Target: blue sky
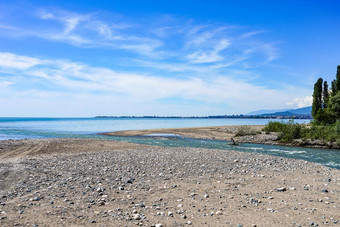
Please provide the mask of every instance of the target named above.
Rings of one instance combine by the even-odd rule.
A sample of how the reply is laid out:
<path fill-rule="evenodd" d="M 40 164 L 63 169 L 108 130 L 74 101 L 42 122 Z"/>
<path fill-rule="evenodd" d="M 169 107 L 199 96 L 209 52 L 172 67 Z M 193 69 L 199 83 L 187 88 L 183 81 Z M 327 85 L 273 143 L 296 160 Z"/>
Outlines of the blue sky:
<path fill-rule="evenodd" d="M 168 115 L 199 116 L 245 113 L 260 109 L 273 109 L 296 108 L 310 105 L 313 85 L 319 76 L 329 81 L 335 78 L 336 66 L 340 64 L 340 3 L 336 1 L 207 1 L 71 1 L 1 1 L 0 9 L 0 116 L 89 117 L 99 115 Z"/>

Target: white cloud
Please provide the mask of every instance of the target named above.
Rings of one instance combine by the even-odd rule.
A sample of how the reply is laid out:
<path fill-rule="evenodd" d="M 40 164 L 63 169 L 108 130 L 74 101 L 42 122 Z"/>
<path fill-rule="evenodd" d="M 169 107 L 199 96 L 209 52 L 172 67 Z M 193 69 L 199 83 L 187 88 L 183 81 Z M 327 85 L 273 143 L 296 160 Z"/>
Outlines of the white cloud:
<path fill-rule="evenodd" d="M 124 105 L 119 107 L 127 111 L 139 111 L 135 108 L 130 107 L 135 104 L 148 106 L 157 101 L 166 98 L 179 98 L 185 100 L 194 100 L 202 103 L 202 105 L 224 104 L 229 106 L 231 111 L 248 111 L 264 106 L 278 107 L 294 98 L 293 94 L 298 94 L 302 95 L 307 92 L 302 89 L 298 89 L 291 87 L 275 90 L 261 86 L 253 85 L 245 81 L 233 79 L 233 75 L 215 75 L 209 78 L 205 79 L 197 77 L 179 78 L 169 78 L 156 75 L 150 75 L 127 72 L 119 72 L 106 68 L 93 67 L 88 65 L 69 61 L 49 59 L 39 59 L 7 53 L 12 57 L 5 65 L 15 65 L 19 59 L 33 59 L 41 64 L 33 64 L 17 69 L 6 69 L 11 72 L 12 78 L 18 77 L 18 85 L 27 83 L 34 78 L 35 84 L 47 84 L 54 87 L 59 91 L 56 97 L 55 92 L 45 91 L 42 85 L 32 87 L 28 90 L 15 91 L 10 89 L 6 89 L 7 96 L 20 98 L 20 94 L 24 95 L 25 99 L 30 99 L 34 103 L 39 103 L 47 99 L 59 99 L 54 102 L 63 103 L 72 101 L 77 102 L 79 95 L 88 97 L 88 102 L 97 102 L 102 103 L 101 96 L 109 97 L 113 100 L 126 100 Z M 88 108 L 88 103 L 83 100 L 82 108 Z M 162 114 L 166 114 L 167 110 L 164 108 Z M 67 95 L 67 101 L 62 101 Z M 228 113 L 227 109 L 222 108 L 226 113 Z M 156 108 L 159 112 L 163 108 Z M 26 79 L 20 80 L 21 76 Z M 167 105 L 158 103 L 158 105 Z"/>
<path fill-rule="evenodd" d="M 197 51 L 193 53 L 188 55 L 188 59 L 193 63 L 209 63 L 214 62 L 221 61 L 225 58 L 218 53 L 231 45 L 230 41 L 226 39 L 223 39 L 218 42 L 214 45 L 212 50 L 206 51 Z"/>
<path fill-rule="evenodd" d="M 43 19 L 54 19 L 55 17 L 52 13 L 42 12 L 41 11 L 39 16 Z"/>
<path fill-rule="evenodd" d="M 313 97 L 311 96 L 308 96 L 304 97 L 299 97 L 294 99 L 290 102 L 287 103 L 287 105 L 294 107 L 301 108 L 311 106 L 313 101 Z"/>
<path fill-rule="evenodd" d="M 11 30 L 17 30 L 19 29 L 13 26 L 0 24 L 0 29 Z"/>
<path fill-rule="evenodd" d="M 12 82 L 10 81 L 0 81 L 0 87 L 3 88 L 7 87 L 15 83 Z"/>
<path fill-rule="evenodd" d="M 215 108 L 222 114 L 247 112 L 261 108 L 280 108 L 295 98 L 305 96 L 310 93 L 305 89 L 277 86 L 277 89 L 270 89 L 263 84 L 252 85 L 249 78 L 261 77 L 256 71 L 248 71 L 248 67 L 253 68 L 262 64 L 267 64 L 279 57 L 276 43 L 253 38 L 262 31 L 254 31 L 246 27 L 196 23 L 192 20 L 152 18 L 131 22 L 131 18 L 111 16 L 110 20 L 104 20 L 100 13 L 82 14 L 57 10 L 46 10 L 39 13 L 37 21 L 29 30 L 24 27 L 8 25 L 0 25 L 0 32 L 11 37 L 28 37 L 69 44 L 78 48 L 92 48 L 97 50 L 92 52 L 101 54 L 100 49 L 111 51 L 106 62 L 114 59 L 113 66 L 124 66 L 125 71 L 113 70 L 113 68 L 101 68 L 78 62 L 54 59 L 42 59 L 10 53 L 0 52 L 0 80 L 8 75 L 13 79 L 3 79 L 15 84 L 2 83 L 4 97 L 10 97 L 13 103 L 0 99 L 0 104 L 6 102 L 9 107 L 20 103 L 25 107 L 24 99 L 36 106 L 47 104 L 49 99 L 57 105 L 73 106 L 69 103 L 75 102 L 78 107 L 86 109 L 89 102 L 108 115 L 114 106 L 121 109 L 122 113 L 131 113 L 150 110 L 150 114 L 168 111 L 166 107 L 172 106 L 174 112 L 180 113 L 184 105 L 180 104 L 167 105 L 162 99 L 195 100 L 189 104 L 193 110 L 194 103 L 199 103 L 195 111 L 208 111 Z M 45 91 L 51 88 L 55 91 Z M 111 110 L 105 101 L 111 105 Z M 135 66 L 142 70 L 137 71 Z"/>
<path fill-rule="evenodd" d="M 268 64 L 279 57 L 278 49 L 275 42 L 261 41 L 258 37 L 254 38 L 254 36 L 265 32 L 258 30 L 254 30 L 236 25 L 199 24 L 189 19 L 185 20 L 173 17 L 170 20 L 168 16 L 155 18 L 143 19 L 143 22 L 139 21 L 131 22 L 131 19 L 123 16 L 116 17 L 112 16 L 111 20 L 102 19 L 102 14 L 98 12 L 83 14 L 62 10 L 44 10 L 38 12 L 38 26 L 28 28 L 9 25 L 0 25 L 0 29 L 5 35 L 22 37 L 26 36 L 42 38 L 54 42 L 60 42 L 69 44 L 81 48 L 88 48 L 122 50 L 131 53 L 137 54 L 144 59 L 152 59 L 156 61 L 164 59 L 175 59 L 184 64 L 218 64 L 217 68 L 229 68 L 232 61 L 240 67 L 256 67 L 262 64 Z M 242 60 L 236 62 L 232 60 L 237 58 Z M 9 29 L 13 27 L 17 29 Z"/>
<path fill-rule="evenodd" d="M 38 65 L 42 63 L 42 61 L 36 58 L 29 57 L 25 56 L 20 56 L 10 53 L 4 52 L 0 52 L 0 67 L 6 68 L 25 69 L 30 68 L 34 66 Z"/>
<path fill-rule="evenodd" d="M 247 38 L 258 35 L 258 34 L 262 34 L 266 32 L 264 31 L 250 31 L 252 32 L 247 32 L 241 35 L 242 38 Z"/>

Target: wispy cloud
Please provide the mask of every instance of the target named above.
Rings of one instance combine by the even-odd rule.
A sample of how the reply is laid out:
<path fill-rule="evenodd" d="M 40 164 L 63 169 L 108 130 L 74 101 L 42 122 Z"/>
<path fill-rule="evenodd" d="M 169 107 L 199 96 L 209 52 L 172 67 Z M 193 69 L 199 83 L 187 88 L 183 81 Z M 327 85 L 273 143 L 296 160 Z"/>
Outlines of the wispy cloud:
<path fill-rule="evenodd" d="M 213 46 L 212 50 L 206 51 L 197 51 L 193 53 L 188 55 L 188 59 L 193 63 L 208 63 L 221 61 L 224 59 L 219 53 L 223 50 L 230 46 L 230 42 L 226 39 L 223 39 L 219 41 Z"/>
<path fill-rule="evenodd" d="M 204 79 L 197 77 L 193 77 L 185 79 L 179 78 L 166 78 L 156 75 L 151 75 L 139 74 L 131 72 L 117 72 L 107 68 L 93 67 L 85 64 L 69 61 L 54 59 L 41 59 L 7 53 L 0 53 L 0 56 L 12 56 L 8 59 L 0 58 L 0 62 L 1 70 L 5 70 L 11 77 L 15 83 L 8 84 L 8 88 L 19 86 L 32 80 L 35 80 L 36 87 L 32 87 L 28 90 L 34 89 L 42 93 L 43 91 L 40 85 L 46 83 L 51 86 L 58 87 L 60 91 L 65 91 L 74 95 L 85 94 L 95 99 L 97 93 L 108 95 L 115 99 L 134 100 L 140 103 L 148 103 L 167 98 L 178 98 L 207 103 L 224 103 L 229 105 L 235 109 L 241 109 L 238 107 L 242 102 L 242 106 L 250 106 L 255 108 L 254 104 L 260 101 L 262 105 L 270 105 L 274 106 L 278 103 L 286 103 L 291 100 L 298 94 L 303 94 L 307 92 L 300 89 L 298 93 L 293 93 L 294 88 L 284 88 L 276 90 L 260 86 L 253 85 L 243 80 L 236 80 L 228 76 L 216 75 L 209 79 Z M 14 68 L 15 65 L 19 65 L 24 61 L 23 67 L 18 68 Z M 19 79 L 15 80 L 16 77 L 22 77 L 26 77 L 24 82 Z M 15 89 L 10 92 L 15 93 Z"/>
<path fill-rule="evenodd" d="M 29 57 L 25 56 L 19 56 L 11 53 L 5 52 L 0 52 L 0 67 L 5 68 L 19 69 L 20 70 L 27 69 L 33 67 L 42 63 L 42 61 L 36 58 Z"/>
<path fill-rule="evenodd" d="M 0 98 L 0 104 L 5 102 L 15 110 L 13 102 L 25 106 L 24 100 L 41 105 L 49 105 L 47 99 L 59 104 L 69 106 L 72 101 L 77 104 L 80 109 L 90 103 L 98 107 L 103 114 L 110 109 L 105 102 L 113 106 L 118 105 L 126 113 L 138 112 L 143 106 L 152 111 L 162 111 L 169 106 L 163 99 L 189 100 L 201 104 L 197 111 L 214 109 L 213 105 L 218 104 L 220 113 L 237 113 L 248 112 L 258 108 L 282 108 L 283 104 L 289 103 L 297 97 L 306 97 L 310 91 L 306 89 L 286 86 L 282 83 L 273 88 L 264 83 L 253 83 L 254 78 L 262 77 L 260 73 L 248 70 L 260 66 L 272 64 L 280 56 L 277 42 L 260 39 L 266 32 L 235 25 L 207 23 L 203 24 L 197 23 L 193 20 L 166 16 L 158 18 L 146 18 L 140 21 L 123 16 L 106 19 L 98 12 L 83 14 L 63 10 L 45 9 L 36 12 L 33 17 L 27 14 L 33 25 L 29 29 L 19 23 L 7 24 L 0 20 L 0 34 L 4 36 L 45 40 L 52 43 L 62 43 L 81 51 L 91 49 L 95 53 L 101 53 L 92 58 L 103 57 L 102 53 L 112 55 L 109 60 L 114 59 L 113 66 L 99 67 L 94 63 L 89 63 L 56 59 L 47 52 L 36 57 L 0 51 L 0 84 L 2 97 L 11 97 L 12 103 Z M 170 105 L 178 111 L 182 109 L 191 110 L 180 103 Z M 301 100 L 296 100 L 293 105 L 300 105 Z"/>
<path fill-rule="evenodd" d="M 124 17 L 118 19 L 106 20 L 102 19 L 99 12 L 84 14 L 61 10 L 44 10 L 37 11 L 35 20 L 41 25 L 28 29 L 16 25 L 6 24 L 1 24 L 0 30 L 7 31 L 9 35 L 16 36 L 31 36 L 58 42 L 62 42 L 82 48 L 97 48 L 119 50 L 137 54 L 144 58 L 157 60 L 176 59 L 184 64 L 217 64 L 221 67 L 229 67 L 231 62 L 238 64 L 241 68 L 244 61 L 248 65 L 252 65 L 252 61 L 257 62 L 253 65 L 265 64 L 279 58 L 278 48 L 274 42 L 261 41 L 259 38 L 255 39 L 253 37 L 266 32 L 234 25 L 198 24 L 191 20 L 180 20 L 176 18 L 164 16 L 165 19 L 158 18 L 159 22 L 155 22 L 151 18 L 143 24 L 136 22 L 132 23 Z M 239 61 L 234 61 L 234 59 L 239 59 Z"/>

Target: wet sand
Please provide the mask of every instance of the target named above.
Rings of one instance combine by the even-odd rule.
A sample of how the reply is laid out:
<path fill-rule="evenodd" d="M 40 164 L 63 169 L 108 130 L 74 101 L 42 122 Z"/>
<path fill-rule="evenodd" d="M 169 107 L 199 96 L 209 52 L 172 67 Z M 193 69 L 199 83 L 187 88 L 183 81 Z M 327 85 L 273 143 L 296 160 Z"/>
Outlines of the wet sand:
<path fill-rule="evenodd" d="M 121 131 L 102 133 L 102 135 L 117 136 L 139 136 L 151 134 L 175 134 L 180 135 L 186 137 L 204 139 L 212 139 L 225 140 L 230 141 L 240 129 L 246 127 L 251 131 L 260 133 L 264 126 L 265 125 L 248 125 L 246 126 L 221 126 L 203 127 L 181 128 L 173 128 L 159 129 L 137 130 L 133 130 Z"/>

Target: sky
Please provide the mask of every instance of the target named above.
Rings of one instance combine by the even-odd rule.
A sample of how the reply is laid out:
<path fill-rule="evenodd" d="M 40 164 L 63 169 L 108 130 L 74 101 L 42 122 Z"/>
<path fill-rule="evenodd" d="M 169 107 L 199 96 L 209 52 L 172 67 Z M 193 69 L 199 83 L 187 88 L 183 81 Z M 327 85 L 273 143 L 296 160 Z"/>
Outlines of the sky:
<path fill-rule="evenodd" d="M 283 109 L 311 106 L 313 85 L 320 76 L 330 82 L 335 78 L 336 68 L 340 63 L 340 2 L 336 0 L 286 0 L 236 1 L 200 0 L 142 1 L 138 0 L 112 1 L 99 0 L 93 1 L 36 0 L 32 1 L 2 0 L 0 4 L 0 117 L 91 117 L 101 115 L 120 116 L 124 115 L 135 116 L 197 116 L 242 114 L 261 109 Z"/>

